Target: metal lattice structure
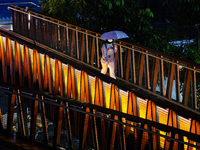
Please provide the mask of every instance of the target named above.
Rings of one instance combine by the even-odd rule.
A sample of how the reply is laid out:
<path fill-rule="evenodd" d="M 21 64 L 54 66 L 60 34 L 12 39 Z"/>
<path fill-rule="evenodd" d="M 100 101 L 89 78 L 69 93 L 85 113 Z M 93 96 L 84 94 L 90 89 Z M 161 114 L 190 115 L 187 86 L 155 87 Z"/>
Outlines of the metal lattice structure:
<path fill-rule="evenodd" d="M 118 40 L 116 42 L 118 48 L 118 52 L 115 56 L 115 69 L 117 77 L 124 79 L 130 82 L 157 93 L 158 94 L 166 97 L 191 108 L 195 110 L 199 110 L 199 96 L 197 90 L 200 85 L 200 83 L 198 79 L 200 71 L 200 66 L 197 64 L 186 62 L 180 59 L 175 58 L 151 49 Z M 101 68 L 100 64 L 101 50 L 100 50 L 102 42 L 100 38 L 100 34 L 71 24 L 40 14 L 30 10 L 26 12 L 24 8 L 13 6 L 8 8 L 8 9 L 12 10 L 13 26 L 13 31 L 50 47 L 62 53 L 75 58 L 97 68 Z"/>
<path fill-rule="evenodd" d="M 0 30 L 0 61 L 2 68 L 0 73 L 1 85 L 0 90 L 8 95 L 8 104 L 3 105 L 9 110 L 0 115 L 1 125 L 1 129 L 10 132 L 16 131 L 21 136 L 28 137 L 32 140 L 38 141 L 56 148 L 79 149 L 190 149 L 194 147 L 200 148 L 200 135 L 199 112 L 182 105 L 139 86 L 122 79 L 115 80 L 100 73 L 98 69 L 88 64 L 71 57 L 63 54 L 53 49 L 38 43 L 35 44 L 32 40 L 4 30 Z"/>
<path fill-rule="evenodd" d="M 14 130 L 19 135 L 44 144 L 49 145 L 55 148 L 76 149 L 120 149 L 156 149 L 200 149 L 200 113 L 196 110 L 199 108 L 197 92 L 199 69 L 200 67 L 196 64 L 189 63 L 146 48 L 121 41 L 116 41 L 118 48 L 118 52 L 115 56 L 115 63 L 117 76 L 117 80 L 111 78 L 100 73 L 100 50 L 101 43 L 100 34 L 45 16 L 29 10 L 27 12 L 22 8 L 13 6 L 8 8 L 12 10 L 13 26 L 13 33 L 0 28 L 0 89 L 2 97 L 0 100 L 0 129 L 12 133 Z"/>

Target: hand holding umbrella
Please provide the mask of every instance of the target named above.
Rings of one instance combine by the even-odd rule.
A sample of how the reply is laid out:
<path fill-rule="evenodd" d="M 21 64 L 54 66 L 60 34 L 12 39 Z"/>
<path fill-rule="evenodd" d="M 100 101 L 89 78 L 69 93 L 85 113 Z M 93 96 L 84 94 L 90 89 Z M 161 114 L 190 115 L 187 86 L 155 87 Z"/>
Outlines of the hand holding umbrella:
<path fill-rule="evenodd" d="M 102 66 L 101 73 L 106 74 L 108 68 L 109 66 L 110 76 L 111 77 L 116 79 L 114 70 L 115 66 L 115 62 L 114 53 L 115 53 L 117 49 L 116 45 L 114 45 L 113 38 L 114 40 L 117 39 L 128 38 L 128 37 L 124 32 L 120 31 L 110 31 L 105 33 L 104 33 L 100 38 L 104 40 L 107 40 L 106 43 L 104 43 L 101 49 L 102 51 L 102 55 L 101 62 Z"/>

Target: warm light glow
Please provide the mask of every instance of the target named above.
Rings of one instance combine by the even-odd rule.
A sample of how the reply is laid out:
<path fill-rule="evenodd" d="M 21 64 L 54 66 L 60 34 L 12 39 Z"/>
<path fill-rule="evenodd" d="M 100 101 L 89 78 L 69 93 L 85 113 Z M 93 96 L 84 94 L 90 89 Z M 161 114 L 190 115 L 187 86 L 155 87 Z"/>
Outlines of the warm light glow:
<path fill-rule="evenodd" d="M 95 92 L 95 82 L 96 78 L 92 76 L 89 75 L 89 78 L 91 90 L 91 100 L 92 104 L 94 104 Z"/>
<path fill-rule="evenodd" d="M 63 73 L 64 83 L 65 89 L 64 94 L 67 95 L 67 86 L 68 72 L 68 65 L 64 64 L 63 65 Z"/>
<path fill-rule="evenodd" d="M 147 101 L 142 99 L 138 97 L 139 109 L 139 115 L 138 116 L 142 118 L 146 119 L 146 113 Z"/>
<path fill-rule="evenodd" d="M 110 106 L 110 100 L 111 88 L 111 84 L 109 84 L 105 82 L 103 82 L 105 94 L 105 100 L 106 108 L 109 108 Z"/>
<path fill-rule="evenodd" d="M 160 108 L 162 107 L 157 106 L 158 112 L 158 117 L 159 115 L 158 120 L 158 122 L 162 124 L 167 125 L 168 113 L 168 109 Z M 160 147 L 163 148 L 164 148 L 165 140 L 165 138 L 160 136 Z M 157 132 L 161 134 L 163 135 L 166 135 L 166 132 L 160 131 Z"/>
<path fill-rule="evenodd" d="M 119 89 L 116 88 L 115 91 L 118 92 L 119 96 L 119 103 L 120 111 L 124 113 L 127 113 L 129 103 L 129 93 L 130 92 Z M 46 59 L 48 61 L 44 62 L 45 55 L 44 54 L 40 54 L 41 62 L 40 61 L 42 68 L 41 67 L 43 79 L 44 77 L 44 67 L 47 62 L 50 61 L 50 66 L 49 66 L 52 72 L 51 73 L 53 81 L 52 80 L 53 90 L 55 87 L 55 67 L 56 59 L 49 58 L 47 55 Z M 140 117 L 146 119 L 147 114 L 147 104 L 148 100 L 145 100 L 139 97 L 136 97 L 138 113 L 138 117 Z M 156 106 L 157 114 L 157 122 L 161 124 L 167 125 L 169 109 L 161 108 L 163 107 Z M 105 97 L 105 107 L 110 109 L 111 91 L 112 83 L 107 83 L 102 81 L 103 85 L 103 93 L 104 91 Z M 85 77 L 82 79 L 81 75 L 81 71 L 83 70 L 74 69 L 75 80 L 77 96 L 77 100 L 80 100 L 81 82 L 84 79 L 84 83 L 85 81 Z M 94 104 L 95 96 L 96 77 L 94 77 L 90 75 L 88 75 L 89 91 L 91 99 L 91 103 Z M 177 115 L 178 120 L 180 125 L 178 128 L 185 131 L 190 132 L 191 120 Z M 63 79 L 65 90 L 64 92 L 66 96 L 67 94 L 69 85 L 68 84 L 68 73 L 69 65 L 67 64 L 62 63 L 63 73 Z M 25 53 L 29 53 L 32 71 L 33 71 L 33 57 L 34 51 L 28 47 L 28 51 Z M 20 51 L 22 63 L 24 63 L 24 45 L 18 44 L 16 45 L 20 47 Z M 165 138 L 161 137 L 159 137 L 160 148 L 164 148 L 165 140 Z M 12 53 L 14 59 L 15 57 L 15 42 L 11 40 L 12 48 Z M 4 42 L 5 43 L 6 38 L 0 35 L 0 42 Z M 158 134 L 159 133 L 163 135 L 166 135 L 166 132 L 158 130 Z M 184 137 L 183 136 L 184 142 L 188 142 L 188 138 Z M 134 134 L 134 128 L 131 128 L 131 134 Z M 86 103 L 86 94 L 84 94 L 84 100 Z M 122 122 L 126 122 L 125 118 L 122 118 Z M 186 149 L 189 147 L 186 145 L 184 145 L 184 149 Z M 73 92 L 71 92 L 71 96 L 73 97 Z M 116 109 L 116 106 L 114 106 L 114 109 Z M 124 128 L 126 127 L 124 124 Z M 130 123 L 133 124 L 133 122 Z M 6 52 L 6 47 L 5 50 Z"/>
<path fill-rule="evenodd" d="M 78 96 L 78 100 L 80 100 L 80 90 L 81 86 L 80 88 L 81 84 L 81 71 L 79 71 L 76 69 L 75 68 L 77 83 L 76 81 L 77 86 L 77 90 L 78 94 L 77 92 Z M 84 97 L 84 99 L 85 99 L 85 98 Z"/>
<path fill-rule="evenodd" d="M 120 91 L 121 99 L 121 105 L 120 106 L 122 107 L 121 110 L 123 113 L 127 113 L 128 103 L 128 92 L 122 90 L 118 90 Z"/>
<path fill-rule="evenodd" d="M 120 109 L 123 113 L 127 113 L 128 103 L 128 92 L 123 90 L 119 89 Z M 169 109 L 165 109 L 161 107 L 157 106 L 156 105 L 157 109 L 158 118 L 157 116 L 157 122 L 167 125 L 167 124 Z M 146 119 L 147 101 L 138 97 L 137 98 L 139 112 L 138 116 L 142 118 Z M 111 88 L 112 83 L 109 83 L 103 82 L 105 95 L 105 100 L 106 108 L 110 108 Z M 180 129 L 189 132 L 190 130 L 191 119 L 187 119 L 183 117 L 179 116 L 178 115 L 180 125 Z M 95 94 L 95 82 L 96 78 L 92 76 L 88 75 L 89 84 L 90 84 L 91 103 L 94 104 Z M 77 95 L 77 99 L 80 100 L 81 77 L 81 70 L 74 69 L 74 72 L 76 77 Z M 68 82 L 67 84 L 68 72 L 68 65 L 66 64 L 62 64 L 63 66 L 63 74 L 65 89 L 65 94 L 67 94 L 67 90 Z M 55 84 L 55 59 L 50 58 L 51 67 L 52 71 L 53 83 L 53 87 Z M 165 140 L 166 139 L 160 136 L 159 138 L 160 142 L 160 147 L 164 149 Z M 33 66 L 33 50 L 29 49 L 29 51 L 31 55 L 31 62 Z M 43 67 L 44 65 L 44 56 L 45 55 L 41 54 L 41 61 Z M 163 135 L 166 135 L 166 132 L 158 130 L 158 134 L 159 133 Z M 188 142 L 188 138 L 184 137 L 183 136 L 184 142 Z M 126 122 L 125 118 L 121 118 L 123 122 Z M 189 147 L 186 145 L 184 145 L 184 149 L 186 149 Z M 131 128 L 132 133 L 134 133 L 134 128 Z M 84 97 L 84 101 L 86 102 L 86 94 Z M 44 69 L 42 69 L 43 74 L 44 76 Z M 73 97 L 73 93 L 71 93 L 72 98 Z M 133 125 L 133 122 L 130 123 Z M 116 109 L 116 108 L 117 107 L 113 108 Z M 125 124 L 124 127 L 126 127 Z M 102 94 L 104 93 L 99 93 Z"/>

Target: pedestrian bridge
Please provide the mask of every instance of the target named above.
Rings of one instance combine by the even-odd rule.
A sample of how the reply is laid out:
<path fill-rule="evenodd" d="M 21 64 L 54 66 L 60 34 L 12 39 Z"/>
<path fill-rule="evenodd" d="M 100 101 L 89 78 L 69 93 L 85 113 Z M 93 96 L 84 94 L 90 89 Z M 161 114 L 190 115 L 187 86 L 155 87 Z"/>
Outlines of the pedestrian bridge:
<path fill-rule="evenodd" d="M 18 136 L 32 140 L 54 148 L 63 149 L 112 149 L 110 150 L 133 149 L 200 149 L 200 121 L 198 88 L 200 87 L 198 80 L 200 66 L 193 63 L 189 63 L 154 50 L 118 40 L 116 42 L 118 50 L 115 56 L 115 69 L 117 78 L 116 80 L 100 73 L 101 40 L 99 34 L 40 14 L 29 10 L 27 11 L 19 7 L 13 6 L 8 8 L 12 11 L 13 32 L 0 29 L 0 76 L 0 90 L 2 94 L 0 110 L 0 126 L 1 130 L 10 133 L 16 132 Z"/>

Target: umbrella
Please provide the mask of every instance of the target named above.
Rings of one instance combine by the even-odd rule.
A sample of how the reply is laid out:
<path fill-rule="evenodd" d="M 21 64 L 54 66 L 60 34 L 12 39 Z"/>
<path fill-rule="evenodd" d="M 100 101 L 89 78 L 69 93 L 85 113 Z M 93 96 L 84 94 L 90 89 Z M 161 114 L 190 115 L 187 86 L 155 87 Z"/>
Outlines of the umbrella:
<path fill-rule="evenodd" d="M 100 38 L 104 40 L 113 39 L 117 39 L 128 38 L 128 37 L 124 32 L 120 31 L 111 31 L 103 33 L 101 37 Z"/>

